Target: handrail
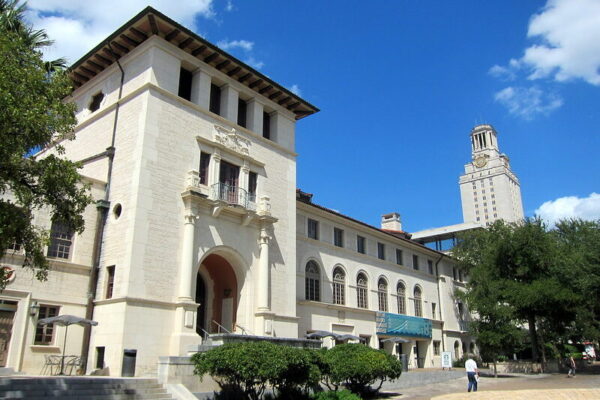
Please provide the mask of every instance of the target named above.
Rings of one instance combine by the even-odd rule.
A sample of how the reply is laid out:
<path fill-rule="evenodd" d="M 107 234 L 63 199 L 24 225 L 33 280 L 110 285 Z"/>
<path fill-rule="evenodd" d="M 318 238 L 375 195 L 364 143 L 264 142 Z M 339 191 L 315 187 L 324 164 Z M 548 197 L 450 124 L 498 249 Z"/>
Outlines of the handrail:
<path fill-rule="evenodd" d="M 235 324 L 235 326 L 241 329 L 244 335 L 247 335 L 248 333 L 253 336 L 257 336 L 253 334 L 253 333 L 242 326 L 238 324 Z"/>
<path fill-rule="evenodd" d="M 210 333 L 205 330 L 201 328 L 199 329 L 205 334 L 203 338 L 203 340 L 207 340 L 207 339 L 210 335 Z"/>
<path fill-rule="evenodd" d="M 219 332 L 217 333 L 221 333 L 220 331 L 221 329 L 230 334 L 232 333 L 220 324 L 214 320 L 211 321 L 219 327 Z"/>

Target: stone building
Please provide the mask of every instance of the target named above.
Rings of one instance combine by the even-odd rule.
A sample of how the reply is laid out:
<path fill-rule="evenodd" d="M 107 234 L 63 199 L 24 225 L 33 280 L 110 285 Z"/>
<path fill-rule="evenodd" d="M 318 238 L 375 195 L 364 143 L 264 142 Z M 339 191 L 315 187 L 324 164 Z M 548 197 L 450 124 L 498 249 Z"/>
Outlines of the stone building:
<path fill-rule="evenodd" d="M 51 231 L 52 240 L 48 250 L 52 267 L 48 282 L 39 282 L 18 266 L 23 257 L 17 247 L 2 257 L 3 267 L 13 269 L 13 280 L 1 294 L 3 366 L 30 373 L 40 373 L 48 356 L 61 353 L 65 328 L 36 326 L 39 318 L 64 313 L 95 319 L 99 324 L 90 330 L 71 327 L 65 353 L 84 356 L 87 371 L 108 366 L 111 375 L 121 376 L 124 351 L 136 350 L 136 376 L 156 375 L 158 357 L 186 355 L 211 334 L 227 333 L 284 338 L 302 338 L 316 330 L 327 330 L 390 352 L 407 354 L 413 367 L 440 366 L 440 351 L 452 350 L 457 357 L 474 344 L 465 332 L 466 311 L 453 297 L 454 290 L 462 286 L 449 257 L 412 241 L 401 229 L 399 214 L 386 214 L 379 229 L 315 204 L 310 195 L 296 190 L 295 122 L 318 111 L 316 107 L 149 6 L 71 66 L 75 89 L 68 100 L 76 103 L 78 123 L 74 140 L 62 142 L 68 158 L 83 162 L 82 176 L 90 183 L 96 204 L 85 211 L 86 231 L 78 236 L 41 214 L 35 222 Z M 40 153 L 41 158 L 55 150 L 50 147 Z M 403 337 L 402 347 L 389 339 Z"/>

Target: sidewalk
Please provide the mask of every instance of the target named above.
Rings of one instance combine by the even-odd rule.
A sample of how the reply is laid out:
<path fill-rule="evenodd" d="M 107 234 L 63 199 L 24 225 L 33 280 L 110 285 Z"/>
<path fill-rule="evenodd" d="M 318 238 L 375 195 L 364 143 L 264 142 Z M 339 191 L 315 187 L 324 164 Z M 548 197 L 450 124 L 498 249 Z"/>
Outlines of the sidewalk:
<path fill-rule="evenodd" d="M 500 376 L 499 378 L 485 377 L 480 378 L 478 393 L 467 393 L 467 376 L 447 382 L 403 389 L 391 389 L 382 393 L 382 398 L 390 400 L 458 400 L 462 399 L 485 400 L 513 399 L 520 400 L 577 400 L 600 399 L 600 375 L 590 374 L 585 375 L 581 374 L 574 378 L 567 378 L 565 374 L 542 374 L 536 375 L 514 374 Z"/>

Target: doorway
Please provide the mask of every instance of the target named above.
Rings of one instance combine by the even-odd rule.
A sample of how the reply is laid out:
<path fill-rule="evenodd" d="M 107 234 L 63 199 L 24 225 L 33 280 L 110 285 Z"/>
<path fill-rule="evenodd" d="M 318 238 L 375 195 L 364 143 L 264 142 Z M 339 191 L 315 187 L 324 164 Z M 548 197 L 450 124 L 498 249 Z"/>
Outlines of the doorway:
<path fill-rule="evenodd" d="M 6 367 L 7 363 L 10 341 L 12 334 L 12 330 L 14 317 L 17 307 L 17 302 L 11 301 L 0 301 L 0 367 Z"/>
<path fill-rule="evenodd" d="M 224 333 L 233 332 L 236 321 L 237 307 L 239 300 L 237 279 L 232 266 L 225 258 L 217 254 L 210 254 L 202 263 L 197 277 L 196 292 L 196 302 L 200 304 L 198 310 L 196 326 L 196 332 L 202 336 L 203 330 L 209 333 Z M 208 275 L 209 280 L 205 281 L 201 276 L 201 272 Z"/>

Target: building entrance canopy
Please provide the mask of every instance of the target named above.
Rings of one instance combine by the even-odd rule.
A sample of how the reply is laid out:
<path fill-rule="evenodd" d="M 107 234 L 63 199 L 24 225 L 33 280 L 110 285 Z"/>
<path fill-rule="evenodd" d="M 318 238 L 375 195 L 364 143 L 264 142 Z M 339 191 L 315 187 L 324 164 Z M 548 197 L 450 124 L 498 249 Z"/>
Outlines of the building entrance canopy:
<path fill-rule="evenodd" d="M 383 335 L 402 336 L 425 338 L 432 338 L 432 322 L 428 319 L 397 314 L 379 312 L 377 315 L 377 334 Z"/>

